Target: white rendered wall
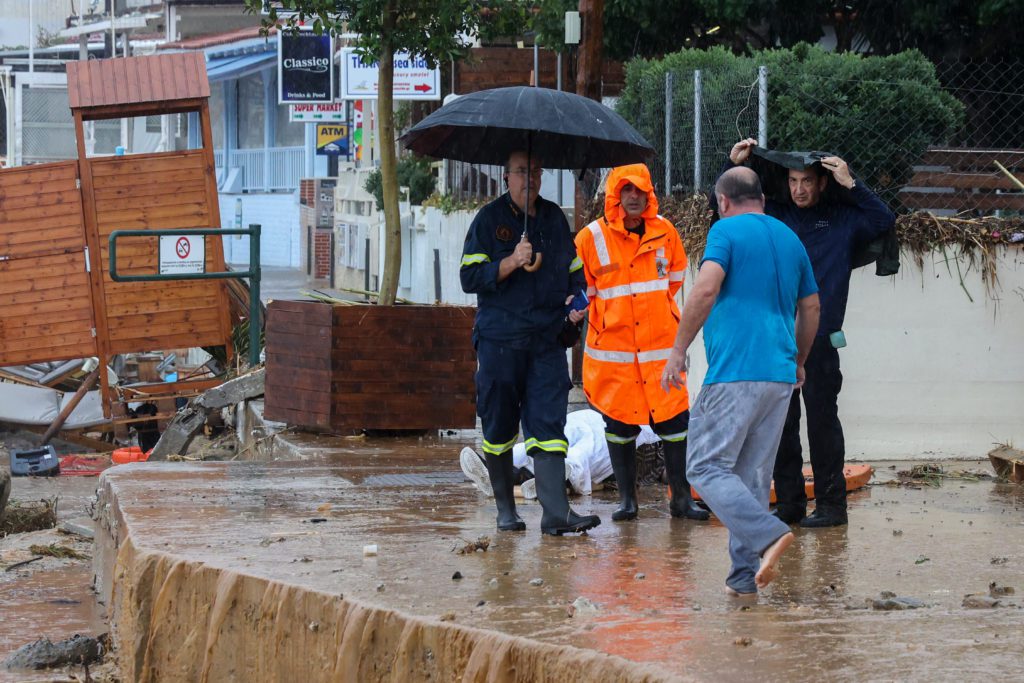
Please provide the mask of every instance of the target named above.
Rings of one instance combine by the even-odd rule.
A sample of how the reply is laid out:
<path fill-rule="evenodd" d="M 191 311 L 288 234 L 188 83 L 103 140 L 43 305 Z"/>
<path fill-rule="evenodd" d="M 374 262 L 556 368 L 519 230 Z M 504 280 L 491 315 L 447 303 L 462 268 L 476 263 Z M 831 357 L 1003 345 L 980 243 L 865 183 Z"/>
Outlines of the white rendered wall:
<path fill-rule="evenodd" d="M 302 240 L 306 239 L 300 232 L 298 193 L 219 194 L 219 200 L 222 228 L 236 228 L 236 206 L 239 199 L 242 203 L 241 220 L 238 226 L 244 228 L 253 223 L 261 223 L 261 265 L 300 268 L 304 268 L 305 264 L 301 262 Z M 249 237 L 225 236 L 223 240 L 226 263 L 237 265 L 249 265 Z"/>
<path fill-rule="evenodd" d="M 875 277 L 873 265 L 853 272 L 844 330 L 849 344 L 840 354 L 844 383 L 839 399 L 840 416 L 845 430 L 847 457 L 852 460 L 900 459 L 983 458 L 996 442 L 1024 443 L 1024 253 L 1018 246 L 1001 249 L 997 270 L 1001 285 L 997 302 L 987 297 L 977 268 L 962 276 L 973 303 L 961 287 L 955 262 L 948 271 L 942 255 L 931 255 L 920 269 L 904 255 L 900 274 L 892 278 Z M 690 393 L 695 397 L 707 368 L 701 338 L 691 348 Z"/>

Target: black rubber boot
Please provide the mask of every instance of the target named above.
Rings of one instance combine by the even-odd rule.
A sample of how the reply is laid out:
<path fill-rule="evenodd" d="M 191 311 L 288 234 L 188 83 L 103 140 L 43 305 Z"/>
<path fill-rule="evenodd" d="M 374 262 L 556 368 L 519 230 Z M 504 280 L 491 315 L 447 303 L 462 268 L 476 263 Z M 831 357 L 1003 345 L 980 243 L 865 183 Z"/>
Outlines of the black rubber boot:
<path fill-rule="evenodd" d="M 848 525 L 848 518 L 846 510 L 840 509 L 817 508 L 811 514 L 803 519 L 800 523 L 801 528 L 821 528 Z"/>
<path fill-rule="evenodd" d="M 777 504 L 771 514 L 787 524 L 791 525 L 800 523 L 806 516 L 805 510 L 795 505 Z"/>
<path fill-rule="evenodd" d="M 578 515 L 570 508 L 566 491 L 565 476 L 565 456 L 556 455 L 535 451 L 533 455 L 537 495 L 543 510 L 541 529 L 542 533 L 559 536 L 566 533 L 578 533 L 600 525 L 601 519 L 595 515 Z"/>
<path fill-rule="evenodd" d="M 524 531 L 526 527 L 525 523 L 516 512 L 513 481 L 514 471 L 512 453 L 509 451 L 501 455 L 486 454 L 485 462 L 491 482 L 498 513 L 497 520 L 497 529 L 501 531 Z"/>
<path fill-rule="evenodd" d="M 612 515 L 612 521 L 622 521 L 636 519 L 638 512 L 638 508 L 636 484 L 636 447 L 633 441 L 624 444 L 614 443 L 609 440 L 608 445 L 610 460 L 619 491 L 620 501 L 620 506 Z"/>
<path fill-rule="evenodd" d="M 669 509 L 672 517 L 693 519 L 699 521 L 707 521 L 710 516 L 707 511 L 696 505 L 692 498 L 690 485 L 686 473 L 686 440 L 674 442 L 663 441 L 666 474 L 671 490 Z"/>

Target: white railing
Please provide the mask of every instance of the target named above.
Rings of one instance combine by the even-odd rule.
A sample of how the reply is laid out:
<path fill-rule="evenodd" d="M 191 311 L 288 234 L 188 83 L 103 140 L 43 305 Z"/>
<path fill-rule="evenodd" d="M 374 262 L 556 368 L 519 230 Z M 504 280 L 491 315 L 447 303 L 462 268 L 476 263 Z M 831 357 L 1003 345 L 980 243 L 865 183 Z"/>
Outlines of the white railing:
<path fill-rule="evenodd" d="M 242 169 L 242 190 L 252 192 L 257 191 L 296 190 L 304 171 L 305 147 L 286 147 L 282 148 L 231 150 L 229 167 Z M 223 179 L 223 149 L 214 153 L 218 179 Z"/>

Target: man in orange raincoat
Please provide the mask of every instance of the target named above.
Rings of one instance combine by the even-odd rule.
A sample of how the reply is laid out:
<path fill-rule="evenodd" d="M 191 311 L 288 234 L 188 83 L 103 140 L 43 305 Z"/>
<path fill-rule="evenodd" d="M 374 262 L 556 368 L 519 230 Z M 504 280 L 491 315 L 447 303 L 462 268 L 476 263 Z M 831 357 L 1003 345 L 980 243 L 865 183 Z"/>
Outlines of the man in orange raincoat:
<path fill-rule="evenodd" d="M 610 459 L 620 494 L 620 508 L 611 515 L 615 522 L 637 518 L 636 469 L 636 440 L 641 424 L 649 424 L 663 442 L 666 472 L 671 490 L 670 513 L 674 516 L 706 521 L 708 513 L 693 503 L 686 475 L 686 440 L 690 416 L 687 391 L 665 393 L 660 386 L 661 375 L 672 348 L 681 313 L 674 298 L 682 286 L 687 259 L 681 240 L 673 224 L 658 214 L 658 204 L 648 168 L 642 163 L 614 168 L 607 179 L 604 216 L 585 227 L 576 237 L 577 252 L 583 263 L 590 298 L 589 323 L 583 362 L 584 389 L 589 402 L 604 416 Z"/>

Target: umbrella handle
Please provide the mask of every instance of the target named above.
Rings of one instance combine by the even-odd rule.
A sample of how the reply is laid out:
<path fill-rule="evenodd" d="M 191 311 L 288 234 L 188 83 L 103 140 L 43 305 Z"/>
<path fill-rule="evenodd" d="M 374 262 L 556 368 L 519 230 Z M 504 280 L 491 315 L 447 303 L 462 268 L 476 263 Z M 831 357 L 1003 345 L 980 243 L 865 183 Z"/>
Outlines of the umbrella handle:
<path fill-rule="evenodd" d="M 522 269 L 530 273 L 534 272 L 540 268 L 542 261 L 542 253 L 538 252 L 534 252 L 534 258 L 533 262 L 522 266 Z"/>

